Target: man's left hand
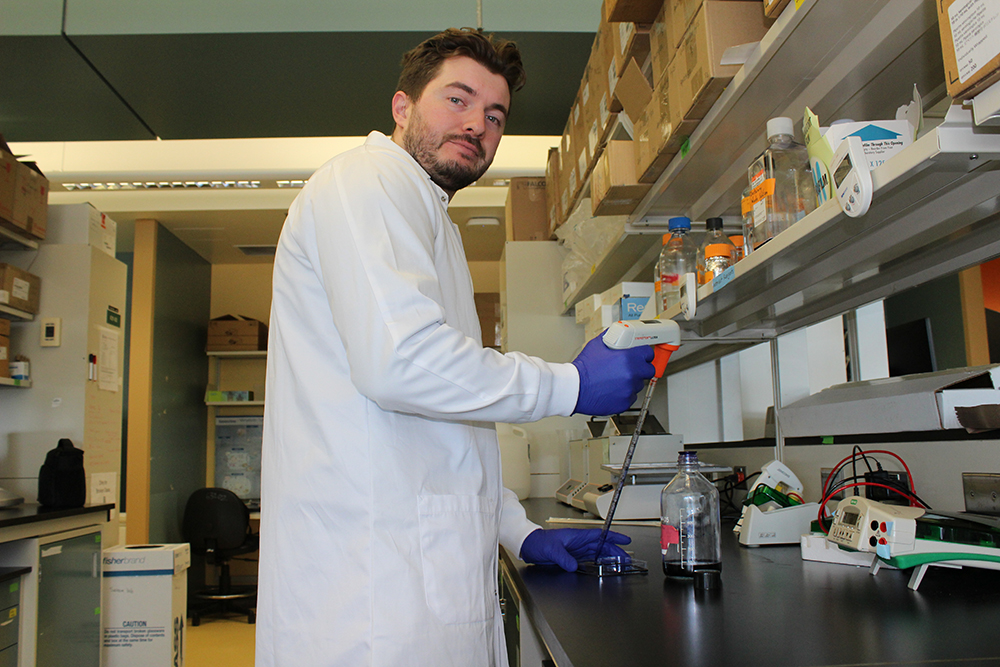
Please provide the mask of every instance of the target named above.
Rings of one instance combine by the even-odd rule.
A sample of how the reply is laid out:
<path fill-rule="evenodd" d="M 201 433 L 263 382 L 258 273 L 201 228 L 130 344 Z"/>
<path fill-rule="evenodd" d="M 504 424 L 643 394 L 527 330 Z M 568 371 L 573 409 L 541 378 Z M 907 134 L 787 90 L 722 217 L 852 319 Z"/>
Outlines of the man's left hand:
<path fill-rule="evenodd" d="M 557 565 L 570 572 L 575 572 L 578 567 L 578 560 L 594 559 L 602 529 L 584 529 L 566 528 L 564 529 L 538 529 L 528 535 L 522 544 L 520 556 L 525 562 L 543 565 Z M 629 557 L 619 545 L 631 543 L 630 537 L 609 530 L 601 556 L 616 556 L 628 563 Z"/>

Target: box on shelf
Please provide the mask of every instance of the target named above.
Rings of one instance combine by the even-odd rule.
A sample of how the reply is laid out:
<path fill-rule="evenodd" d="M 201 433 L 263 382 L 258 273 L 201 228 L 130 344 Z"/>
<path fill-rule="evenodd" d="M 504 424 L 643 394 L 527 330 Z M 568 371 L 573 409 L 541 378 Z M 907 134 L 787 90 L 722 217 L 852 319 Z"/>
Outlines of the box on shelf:
<path fill-rule="evenodd" d="M 267 349 L 267 325 L 254 319 L 241 316 L 227 315 L 209 321 L 207 351 L 258 351 Z"/>
<path fill-rule="evenodd" d="M 10 351 L 10 341 L 8 335 L 0 334 L 0 377 L 8 378 L 10 377 L 9 364 L 12 355 Z"/>
<path fill-rule="evenodd" d="M 561 181 L 560 166 L 560 151 L 558 147 L 554 147 L 549 150 L 546 167 L 546 201 L 548 209 L 548 221 L 550 234 L 563 223 L 561 204 L 561 198 L 559 190 Z"/>
<path fill-rule="evenodd" d="M 687 121 L 674 111 L 670 94 L 669 80 L 663 76 L 654 90 L 650 103 L 634 125 L 636 172 L 638 183 L 654 183 L 672 159 L 681 149 L 687 138 L 700 121 Z"/>
<path fill-rule="evenodd" d="M 0 225 L 43 240 L 46 234 L 47 208 L 49 183 L 33 163 L 20 163 L 7 149 L 6 145 L 0 136 Z"/>
<path fill-rule="evenodd" d="M 609 22 L 620 22 L 651 23 L 665 0 L 604 0 L 604 14 Z"/>
<path fill-rule="evenodd" d="M 528 241 L 547 240 L 551 237 L 546 200 L 546 182 L 545 178 L 529 177 L 511 178 L 505 206 L 506 235 L 507 241 Z"/>
<path fill-rule="evenodd" d="M 575 315 L 577 323 L 583 323 L 590 319 L 594 312 L 603 305 L 600 293 L 587 296 L 575 305 Z"/>
<path fill-rule="evenodd" d="M 26 230 L 14 224 L 14 200 L 19 164 L 14 156 L 0 147 L 0 224 L 22 232 Z"/>
<path fill-rule="evenodd" d="M 14 206 L 14 223 L 32 236 L 39 239 L 45 239 L 47 230 L 48 201 L 49 183 L 46 177 L 39 171 L 34 163 L 20 163 L 17 172 Z"/>
<path fill-rule="evenodd" d="M 665 75 L 667 67 L 676 49 L 676 44 L 673 40 L 671 33 L 671 1 L 667 0 L 663 5 L 654 22 L 650 25 L 649 38 L 649 53 L 651 65 L 652 80 L 655 86 Z"/>
<path fill-rule="evenodd" d="M 114 257 L 116 253 L 117 222 L 88 203 L 77 204 L 57 205 L 49 206 L 50 234 L 48 239 L 51 243 L 64 244 L 88 244 Z"/>
<path fill-rule="evenodd" d="M 633 141 L 609 141 L 597 162 L 591 176 L 591 193 L 592 211 L 594 215 L 626 215 L 634 211 L 651 187 L 649 184 L 639 184 L 636 179 L 636 167 Z"/>
<path fill-rule="evenodd" d="M 0 336 L 10 336 L 10 320 L 0 317 Z"/>
<path fill-rule="evenodd" d="M 667 0 L 665 3 L 671 16 L 667 22 L 673 46 L 676 47 L 680 45 L 688 28 L 703 4 L 703 0 Z M 761 2 L 757 0 L 735 0 L 748 4 L 752 4 L 756 9 L 757 13 L 763 15 L 764 11 Z M 713 0 L 717 1 L 735 1 L 733 0 Z"/>
<path fill-rule="evenodd" d="M 638 63 L 644 63 L 651 50 L 651 36 L 652 24 L 639 24 L 628 22 L 610 24 L 612 40 L 612 54 L 615 78 L 620 77 L 630 60 L 634 60 Z M 609 84 L 612 79 L 609 72 Z"/>
<path fill-rule="evenodd" d="M 993 0 L 940 0 L 936 2 L 944 63 L 947 92 L 955 100 L 970 99 L 1000 79 L 1000 4 Z"/>
<path fill-rule="evenodd" d="M 634 123 L 637 118 L 648 105 L 652 95 L 652 89 L 635 60 L 630 60 L 619 78 L 614 91 L 614 98 L 619 101 L 619 106 Z"/>
<path fill-rule="evenodd" d="M 782 408 L 781 425 L 784 434 L 794 436 L 833 436 L 838 435 L 936 430 L 964 428 L 973 432 L 1000 428 L 1000 366 L 959 369 L 837 385 Z"/>
<path fill-rule="evenodd" d="M 764 14 L 769 18 L 777 18 L 788 4 L 789 0 L 764 0 Z"/>
<path fill-rule="evenodd" d="M 253 391 L 244 390 L 230 391 L 223 391 L 210 389 L 206 391 L 205 402 L 247 402 L 255 400 Z"/>
<path fill-rule="evenodd" d="M 102 617 L 103 631 L 102 664 L 106 667 L 122 667 L 138 665 L 184 665 L 185 625 L 187 606 L 187 571 L 191 564 L 190 545 L 180 544 L 117 546 L 105 550 L 103 556 L 103 592 Z"/>
<path fill-rule="evenodd" d="M 615 285 L 601 294 L 602 304 L 613 306 L 612 321 L 635 319 L 639 319 L 647 302 L 653 295 L 653 284 L 644 282 L 625 282 Z"/>
<path fill-rule="evenodd" d="M 0 263 L 0 304 L 33 314 L 38 312 L 41 278 L 8 264 Z"/>
<path fill-rule="evenodd" d="M 734 46 L 759 41 L 766 33 L 771 21 L 764 16 L 761 3 L 727 0 L 705 0 L 685 32 L 668 66 L 670 104 L 676 114 L 687 120 L 698 120 L 702 119 L 743 64 L 721 65 L 722 57 L 727 48 Z"/>

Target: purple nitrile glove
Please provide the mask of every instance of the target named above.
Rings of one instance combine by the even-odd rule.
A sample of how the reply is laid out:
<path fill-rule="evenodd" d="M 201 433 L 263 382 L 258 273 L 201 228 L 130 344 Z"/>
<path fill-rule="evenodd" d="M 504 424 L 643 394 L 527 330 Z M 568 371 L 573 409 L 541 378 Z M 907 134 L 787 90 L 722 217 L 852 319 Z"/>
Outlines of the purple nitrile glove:
<path fill-rule="evenodd" d="M 621 350 L 613 350 L 603 343 L 603 334 L 591 339 L 572 363 L 578 369 L 580 380 L 580 389 L 574 413 L 590 415 L 614 415 L 628 410 L 648 379 L 654 376 L 655 370 L 652 364 L 654 353 L 652 346 L 645 345 Z"/>
<path fill-rule="evenodd" d="M 542 565 L 557 565 L 570 572 L 575 572 L 578 567 L 578 560 L 594 559 L 602 529 L 585 529 L 565 528 L 563 529 L 537 529 L 528 535 L 522 543 L 520 557 L 524 562 Z M 630 556 L 617 545 L 630 543 L 632 538 L 609 530 L 601 556 L 615 556 L 628 561 Z"/>

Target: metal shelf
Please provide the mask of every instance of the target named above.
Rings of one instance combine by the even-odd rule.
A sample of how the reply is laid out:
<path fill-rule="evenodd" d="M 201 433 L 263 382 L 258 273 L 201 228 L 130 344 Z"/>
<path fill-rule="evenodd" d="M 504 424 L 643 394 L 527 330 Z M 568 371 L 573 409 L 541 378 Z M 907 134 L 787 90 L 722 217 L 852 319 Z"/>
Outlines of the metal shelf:
<path fill-rule="evenodd" d="M 205 401 L 206 406 L 219 407 L 239 407 L 260 406 L 264 406 L 264 400 L 254 400 L 252 401 Z"/>
<path fill-rule="evenodd" d="M 766 146 L 766 121 L 774 116 L 789 116 L 798 126 L 807 105 L 825 122 L 839 118 L 873 119 L 893 118 L 897 107 L 911 99 L 914 83 L 927 100 L 945 96 L 939 31 L 934 3 L 917 0 L 840 0 L 833 2 L 806 0 L 800 7 L 790 6 L 783 12 L 740 71 L 690 137 L 690 150 L 672 161 L 629 221 L 641 225 L 648 216 L 686 215 L 695 220 L 724 215 L 739 215 L 739 200 L 747 179 L 746 168 Z"/>
<path fill-rule="evenodd" d="M 1 304 L 0 305 L 0 313 L 5 319 L 9 319 L 13 321 L 31 321 L 34 319 L 34 315 L 25 311 L 17 309 Z"/>
<path fill-rule="evenodd" d="M 31 387 L 31 380 L 25 380 L 13 379 L 5 377 L 0 377 L 0 385 L 27 388 Z"/>
<path fill-rule="evenodd" d="M 210 357 L 237 358 L 264 358 L 268 355 L 266 350 L 256 350 L 252 351 L 207 351 L 206 354 Z"/>
<path fill-rule="evenodd" d="M 855 219 L 843 215 L 837 203 L 831 200 L 736 265 L 734 278 L 717 292 L 710 283 L 699 288 L 696 312 L 686 321 L 677 305 L 663 315 L 677 320 L 692 340 L 672 356 L 669 372 L 677 372 L 772 337 L 806 326 L 931 280 L 979 264 L 1000 254 L 1000 128 L 974 128 L 970 111 L 953 106 L 946 121 L 872 173 L 875 195 L 867 215 Z"/>
<path fill-rule="evenodd" d="M 4 227 L 0 227 L 0 249 L 38 249 L 38 242 L 23 234 L 14 231 Z"/>

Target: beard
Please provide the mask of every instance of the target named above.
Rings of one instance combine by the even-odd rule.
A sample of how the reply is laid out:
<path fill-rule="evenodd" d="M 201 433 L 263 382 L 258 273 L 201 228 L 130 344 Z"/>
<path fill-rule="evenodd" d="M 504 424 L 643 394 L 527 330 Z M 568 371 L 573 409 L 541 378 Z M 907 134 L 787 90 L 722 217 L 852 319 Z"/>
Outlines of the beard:
<path fill-rule="evenodd" d="M 478 138 L 467 134 L 450 134 L 438 137 L 433 135 L 415 109 L 410 122 L 402 138 L 404 149 L 424 168 L 433 182 L 446 191 L 455 192 L 477 181 L 486 171 L 490 164 Z M 440 148 L 450 140 L 464 141 L 476 149 L 477 158 L 474 164 L 468 165 L 456 160 L 445 160 L 440 157 Z"/>

